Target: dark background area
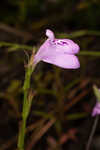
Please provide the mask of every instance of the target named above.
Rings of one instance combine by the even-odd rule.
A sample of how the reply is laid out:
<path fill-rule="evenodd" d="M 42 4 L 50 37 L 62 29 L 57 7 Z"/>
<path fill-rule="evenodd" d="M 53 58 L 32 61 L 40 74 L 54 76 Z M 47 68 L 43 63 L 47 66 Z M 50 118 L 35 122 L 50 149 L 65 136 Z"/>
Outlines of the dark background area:
<path fill-rule="evenodd" d="M 100 45 L 100 0 L 2 0 L 0 3 L 0 80 L 0 150 L 17 150 L 17 142 L 18 130 L 20 125 L 23 97 L 23 93 L 22 88 L 24 80 L 25 70 L 28 60 L 28 55 L 30 56 L 32 52 L 32 46 L 38 50 L 39 46 L 46 40 L 45 31 L 46 29 L 50 29 L 54 31 L 57 38 L 69 38 L 78 43 L 80 47 L 80 52 L 78 56 L 80 61 L 81 66 L 80 69 L 74 70 L 65 70 L 46 63 L 40 62 L 32 76 L 31 87 L 35 94 L 27 124 L 27 130 L 25 146 L 25 150 L 74 150 L 82 150 L 86 149 L 86 146 L 92 127 L 95 118 L 91 116 L 91 113 L 96 101 L 92 88 L 95 83 L 100 88 Z M 100 150 L 100 122 L 99 120 L 91 146 L 91 150 Z"/>

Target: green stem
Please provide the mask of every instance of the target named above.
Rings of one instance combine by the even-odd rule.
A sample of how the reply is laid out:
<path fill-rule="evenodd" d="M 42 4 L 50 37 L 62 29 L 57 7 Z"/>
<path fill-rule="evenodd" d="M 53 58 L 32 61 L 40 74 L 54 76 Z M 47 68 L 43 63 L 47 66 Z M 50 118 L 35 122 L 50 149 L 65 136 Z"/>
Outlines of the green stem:
<path fill-rule="evenodd" d="M 82 56 L 80 55 L 84 56 L 82 55 L 87 56 L 96 56 L 100 57 L 100 52 L 98 51 L 80 51 L 80 53 L 78 55 Z"/>
<path fill-rule="evenodd" d="M 93 137 L 94 134 L 96 129 L 99 118 L 98 114 L 95 119 L 91 133 L 89 137 L 89 138 L 88 142 L 86 146 L 86 150 L 90 150 L 90 147 Z"/>
<path fill-rule="evenodd" d="M 24 49 L 28 50 L 32 50 L 32 46 L 24 45 L 20 44 L 22 45 L 16 43 L 12 43 L 1 41 L 0 42 L 0 47 L 10 47 L 10 50 L 7 51 L 14 51 L 20 49 L 18 50 L 22 49 L 26 50 Z"/>
<path fill-rule="evenodd" d="M 26 120 L 23 119 L 21 127 L 19 132 L 18 143 L 18 150 L 24 150 L 24 141 L 25 137 L 26 125 Z"/>
<path fill-rule="evenodd" d="M 35 67 L 34 65 L 34 67 L 30 66 L 28 66 L 26 70 L 25 77 L 24 86 L 23 87 L 24 97 L 23 106 L 22 117 L 22 121 L 21 126 L 19 131 L 18 144 L 18 150 L 24 150 L 24 142 L 25 138 L 26 126 L 27 117 L 28 117 L 30 111 L 31 103 L 30 99 L 28 98 L 29 94 L 30 82 L 32 73 Z"/>

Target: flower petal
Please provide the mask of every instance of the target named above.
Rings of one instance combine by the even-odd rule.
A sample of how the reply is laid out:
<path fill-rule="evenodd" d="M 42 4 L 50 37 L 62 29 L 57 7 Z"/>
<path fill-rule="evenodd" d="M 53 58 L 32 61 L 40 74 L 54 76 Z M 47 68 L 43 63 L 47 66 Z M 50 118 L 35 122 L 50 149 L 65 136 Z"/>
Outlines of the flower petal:
<path fill-rule="evenodd" d="M 56 40 L 52 43 L 56 45 L 56 49 L 55 50 L 61 53 L 64 52 L 62 53 L 74 54 L 78 53 L 80 49 L 78 45 L 79 44 L 77 44 L 71 40 L 67 39 L 54 39 Z"/>
<path fill-rule="evenodd" d="M 37 52 L 34 57 L 34 64 L 38 63 L 40 60 L 41 62 L 41 60 L 45 55 L 49 55 L 51 53 L 50 50 L 50 45 L 48 41 L 48 38 L 41 46 Z"/>
<path fill-rule="evenodd" d="M 79 52 L 79 46 L 71 40 L 67 39 L 55 39 L 54 34 L 51 30 L 47 29 L 46 32 L 46 36 L 47 34 L 48 38 L 42 45 L 34 57 L 34 64 L 36 64 L 40 61 L 42 60 L 43 61 L 48 63 L 55 64 L 55 65 L 63 68 L 67 68 L 72 69 L 79 68 L 80 66 L 80 64 L 77 57 L 73 54 L 75 54 Z"/>
<path fill-rule="evenodd" d="M 52 42 L 55 38 L 54 33 L 50 30 L 48 28 L 46 31 L 46 35 Z"/>
<path fill-rule="evenodd" d="M 96 102 L 96 103 L 92 112 L 92 116 L 100 115 L 100 102 Z"/>
<path fill-rule="evenodd" d="M 80 64 L 78 59 L 77 56 L 68 54 L 62 54 L 56 53 L 54 54 L 53 52 L 53 54 L 46 56 L 42 59 L 42 61 L 52 64 L 53 64 L 62 68 L 68 69 L 66 68 L 71 69 L 76 69 L 80 67 Z"/>

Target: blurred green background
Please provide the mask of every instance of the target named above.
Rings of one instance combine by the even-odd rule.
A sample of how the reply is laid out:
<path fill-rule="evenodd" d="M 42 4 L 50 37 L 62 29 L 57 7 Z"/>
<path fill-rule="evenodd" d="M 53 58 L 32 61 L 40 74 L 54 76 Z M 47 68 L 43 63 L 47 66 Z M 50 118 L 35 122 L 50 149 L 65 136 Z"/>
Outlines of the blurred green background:
<path fill-rule="evenodd" d="M 2 2 L 1 0 L 0 11 L 1 12 L 0 19 L 1 21 L 9 24 L 13 26 L 21 26 L 25 31 L 25 27 L 30 27 L 32 29 L 33 27 L 33 29 L 43 28 L 47 26 L 51 26 L 55 28 L 56 30 L 56 27 L 60 28 L 60 30 L 69 29 L 81 29 L 85 28 L 90 29 L 99 29 L 100 22 L 99 20 L 100 8 L 100 4 L 99 0 L 65 0 L 67 1 L 63 0 L 13 0 L 15 1 L 9 0 L 3 0 Z"/>
<path fill-rule="evenodd" d="M 39 46 L 46 40 L 45 31 L 48 28 L 54 31 L 57 38 L 70 38 L 79 44 L 80 48 L 79 58 L 81 66 L 79 70 L 65 70 L 46 63 L 40 62 L 32 76 L 31 86 L 34 97 L 30 114 L 27 123 L 27 133 L 25 145 L 25 150 L 67 150 L 84 150 L 91 130 L 94 119 L 91 116 L 91 112 L 96 100 L 92 88 L 95 83 L 100 88 L 100 44 L 100 0 L 2 0 L 0 3 L 0 80 L 0 130 L 0 150 L 16 150 L 18 131 L 20 125 L 23 97 L 23 93 L 22 88 L 24 79 L 25 71 L 29 57 L 32 52 L 32 48 L 38 50 Z M 100 128 L 98 124 L 91 148 L 100 149 L 96 140 L 100 135 Z"/>

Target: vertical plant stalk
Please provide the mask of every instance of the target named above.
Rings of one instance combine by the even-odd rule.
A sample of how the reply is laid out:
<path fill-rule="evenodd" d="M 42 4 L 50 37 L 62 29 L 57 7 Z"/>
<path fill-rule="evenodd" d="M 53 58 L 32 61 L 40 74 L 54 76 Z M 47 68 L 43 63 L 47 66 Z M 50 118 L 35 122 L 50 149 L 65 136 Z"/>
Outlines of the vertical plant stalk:
<path fill-rule="evenodd" d="M 30 89 L 30 82 L 32 73 L 34 70 L 35 69 L 35 65 L 33 63 L 34 58 L 34 54 L 32 54 L 32 55 L 27 66 L 25 74 L 25 78 L 23 87 L 23 91 L 24 97 L 23 104 L 22 117 L 22 121 L 19 131 L 18 141 L 18 145 L 16 146 L 18 146 L 18 150 L 24 150 L 24 142 L 25 138 L 26 126 L 27 119 L 30 111 L 32 101 L 33 95 L 32 97 L 32 92 L 28 89 Z"/>
<path fill-rule="evenodd" d="M 89 150 L 90 148 L 91 143 L 93 138 L 93 136 L 95 132 L 99 118 L 99 115 L 97 115 L 94 122 L 91 133 L 89 137 L 88 144 L 87 142 L 86 150 Z"/>

